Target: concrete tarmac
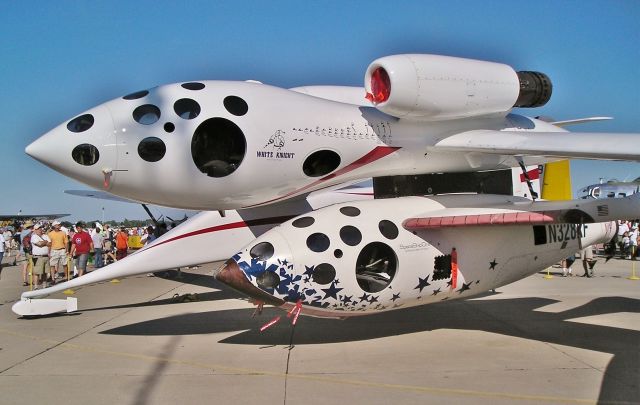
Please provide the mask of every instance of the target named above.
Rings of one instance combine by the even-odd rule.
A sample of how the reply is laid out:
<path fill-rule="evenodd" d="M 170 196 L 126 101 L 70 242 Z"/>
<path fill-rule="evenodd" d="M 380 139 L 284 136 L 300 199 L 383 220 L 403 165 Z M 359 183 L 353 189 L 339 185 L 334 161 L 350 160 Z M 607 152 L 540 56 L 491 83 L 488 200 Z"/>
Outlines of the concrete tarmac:
<path fill-rule="evenodd" d="M 22 291 L 18 266 L 3 268 L 0 281 L 0 404 L 329 404 L 441 404 L 640 403 L 640 281 L 627 280 L 632 270 L 632 261 L 615 259 L 606 264 L 600 258 L 594 278 L 561 277 L 560 269 L 552 269 L 553 279 L 535 275 L 475 299 L 443 303 L 344 320 L 327 320 L 301 316 L 294 330 L 286 318 L 261 334 L 260 327 L 283 311 L 269 308 L 253 319 L 254 307 L 238 294 L 216 282 L 210 274 L 216 263 L 184 271 L 181 279 L 142 276 L 77 289 L 79 313 L 28 319 L 18 318 L 10 309 Z M 199 302 L 176 302 L 172 297 L 196 292 Z M 579 260 L 573 265 L 574 273 L 583 274 Z M 65 298 L 61 293 L 50 298 Z"/>

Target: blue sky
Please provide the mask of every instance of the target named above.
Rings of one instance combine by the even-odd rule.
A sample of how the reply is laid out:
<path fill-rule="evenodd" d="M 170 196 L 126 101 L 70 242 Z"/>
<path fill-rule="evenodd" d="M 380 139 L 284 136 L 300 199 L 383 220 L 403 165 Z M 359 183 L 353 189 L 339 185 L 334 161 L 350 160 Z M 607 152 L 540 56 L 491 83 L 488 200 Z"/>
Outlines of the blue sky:
<path fill-rule="evenodd" d="M 107 219 L 144 218 L 146 213 L 139 206 L 68 196 L 62 190 L 87 188 L 49 169 L 24 154 L 24 147 L 49 129 L 98 104 L 134 91 L 172 82 L 213 79 L 236 80 L 254 79 L 285 88 L 311 84 L 362 85 L 365 68 L 376 57 L 400 53 L 433 53 L 497 61 L 509 64 L 518 70 L 539 70 L 549 75 L 554 83 L 554 96 L 545 107 L 523 113 L 565 119 L 599 115 L 615 116 L 614 121 L 572 127 L 581 131 L 640 132 L 640 1 L 567 1 L 368 1 L 199 1 L 177 2 L 151 1 L 110 1 L 2 2 L 0 8 L 0 119 L 4 125 L 0 134 L 3 181 L 0 202 L 0 213 L 63 211 L 83 219 L 100 218 L 103 206 Z M 599 177 L 634 178 L 640 176 L 638 163 L 572 162 L 573 189 L 598 181 Z M 155 214 L 179 215 L 176 211 L 155 208 Z"/>

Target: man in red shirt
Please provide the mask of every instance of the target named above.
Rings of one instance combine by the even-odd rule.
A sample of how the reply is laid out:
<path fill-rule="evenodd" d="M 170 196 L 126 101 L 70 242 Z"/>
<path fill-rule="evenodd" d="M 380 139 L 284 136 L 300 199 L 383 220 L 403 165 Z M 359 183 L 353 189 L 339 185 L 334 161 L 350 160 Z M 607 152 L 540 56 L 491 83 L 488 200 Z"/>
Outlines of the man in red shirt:
<path fill-rule="evenodd" d="M 79 276 L 82 276 L 85 272 L 90 251 L 94 248 L 91 236 L 84 230 L 85 226 L 83 222 L 79 221 L 76 225 L 76 232 L 72 238 L 71 254 L 75 259 L 76 268 L 78 269 Z"/>

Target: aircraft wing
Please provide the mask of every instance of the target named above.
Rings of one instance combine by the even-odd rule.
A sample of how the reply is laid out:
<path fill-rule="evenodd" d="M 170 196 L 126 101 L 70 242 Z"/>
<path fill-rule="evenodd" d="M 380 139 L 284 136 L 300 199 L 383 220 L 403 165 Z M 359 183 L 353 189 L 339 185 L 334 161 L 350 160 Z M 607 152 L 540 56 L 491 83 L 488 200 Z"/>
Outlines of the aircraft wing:
<path fill-rule="evenodd" d="M 596 133 L 574 132 L 544 132 L 520 131 L 473 130 L 450 136 L 436 143 L 432 150 L 463 152 L 472 152 L 519 156 L 527 155 L 604 160 L 617 160 L 640 161 L 640 133 Z"/>
<path fill-rule="evenodd" d="M 65 190 L 64 193 L 77 196 L 94 198 L 98 199 L 114 201 L 121 202 L 135 203 L 139 203 L 139 202 L 132 200 L 120 197 L 110 193 L 104 191 L 96 190 Z"/>
<path fill-rule="evenodd" d="M 410 231 L 445 228 L 484 226 L 525 225 L 538 225 L 556 223 L 586 224 L 590 223 L 611 221 L 616 218 L 636 218 L 640 209 L 640 194 L 635 194 L 629 197 L 604 200 L 541 201 L 517 201 L 502 207 L 486 208 L 456 207 L 432 211 L 423 216 L 409 218 L 403 221 L 403 227 Z"/>

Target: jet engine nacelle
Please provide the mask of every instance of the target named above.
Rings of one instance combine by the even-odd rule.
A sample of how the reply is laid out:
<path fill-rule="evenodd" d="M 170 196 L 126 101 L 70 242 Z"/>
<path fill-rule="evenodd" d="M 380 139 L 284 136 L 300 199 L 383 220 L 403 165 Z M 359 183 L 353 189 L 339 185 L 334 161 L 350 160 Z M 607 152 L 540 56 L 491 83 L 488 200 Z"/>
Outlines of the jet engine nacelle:
<path fill-rule="evenodd" d="M 368 99 L 375 103 L 378 109 L 395 117 L 430 120 L 439 120 L 463 118 L 492 114 L 506 114 L 513 106 L 530 107 L 544 105 L 551 97 L 551 83 L 546 75 L 536 72 L 516 72 L 508 65 L 491 62 L 436 55 L 414 54 L 405 54 L 384 57 L 376 60 L 368 66 L 365 76 L 365 87 Z"/>
<path fill-rule="evenodd" d="M 259 301 L 289 309 L 300 301 L 303 314 L 326 317 L 344 317 L 473 296 L 520 279 L 542 270 L 584 247 L 608 241 L 615 235 L 616 225 L 610 219 L 640 214 L 638 199 L 612 202 L 606 215 L 596 204 L 584 200 L 556 202 L 535 202 L 517 197 L 489 195 L 451 195 L 432 197 L 407 197 L 338 204 L 305 214 L 268 231 L 232 257 L 216 274 L 217 279 Z M 580 223 L 562 223 L 578 211 L 583 213 L 581 221 L 594 217 L 603 222 Z"/>

